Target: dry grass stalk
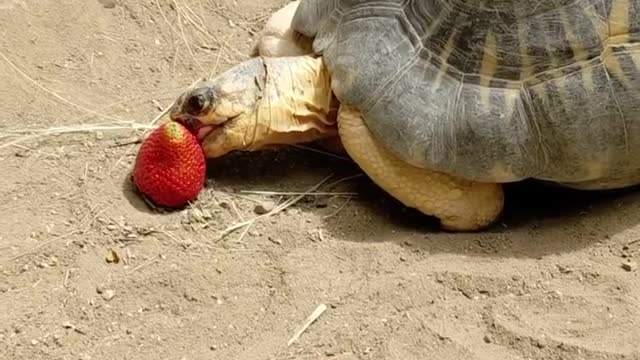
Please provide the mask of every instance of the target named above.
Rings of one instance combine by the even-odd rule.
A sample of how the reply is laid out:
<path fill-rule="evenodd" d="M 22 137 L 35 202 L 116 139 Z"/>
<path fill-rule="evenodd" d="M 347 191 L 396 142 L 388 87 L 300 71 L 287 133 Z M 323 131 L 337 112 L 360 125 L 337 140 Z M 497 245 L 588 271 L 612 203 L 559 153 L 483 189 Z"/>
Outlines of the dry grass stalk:
<path fill-rule="evenodd" d="M 152 124 L 147 125 L 133 122 L 120 122 L 115 124 L 98 124 L 76 125 L 36 129 L 11 130 L 0 136 L 0 138 L 12 137 L 27 133 L 31 133 L 33 135 L 26 135 L 0 145 L 0 149 L 15 145 L 29 140 L 33 140 L 41 137 L 66 134 L 75 133 L 89 133 L 101 131 L 130 130 L 144 130 L 148 131 L 157 128 Z"/>
<path fill-rule="evenodd" d="M 80 232 L 80 229 L 76 229 L 62 235 L 55 237 L 52 239 L 45 242 L 39 244 L 28 249 L 9 259 L 9 261 L 14 261 L 38 249 L 46 246 L 59 240 L 63 239 Z"/>
<path fill-rule="evenodd" d="M 348 197 L 344 203 L 337 209 L 334 212 L 323 217 L 323 219 L 327 219 L 332 217 L 338 214 L 341 210 L 345 208 L 352 198 L 353 197 Z"/>
<path fill-rule="evenodd" d="M 345 177 L 337 180 L 326 185 L 326 188 L 330 188 L 335 186 L 343 182 L 358 178 L 364 177 L 365 175 L 364 173 L 360 173 L 358 174 L 357 174 Z"/>
<path fill-rule="evenodd" d="M 326 151 L 312 147 L 303 145 L 296 144 L 292 144 L 291 146 L 299 149 L 317 153 L 334 158 L 341 160 L 346 161 L 353 163 L 353 160 L 347 157 L 342 156 Z"/>
<path fill-rule="evenodd" d="M 143 139 L 149 132 L 157 127 L 156 125 L 162 118 L 168 114 L 175 103 L 175 100 L 162 111 L 151 120 L 148 125 L 148 129 L 145 130 L 141 136 Z M 108 172 L 110 175 L 115 169 L 122 161 L 126 156 L 128 156 L 133 149 L 135 144 L 131 144 L 125 152 L 115 163 Z"/>
<path fill-rule="evenodd" d="M 77 228 L 64 234 L 34 246 L 9 259 L 8 261 L 14 261 L 38 249 L 73 235 L 78 234 L 83 234 L 87 232 L 99 216 L 108 210 L 109 207 L 106 208 L 95 214 L 88 222 L 86 226 L 82 229 Z M 89 216 L 90 212 L 96 208 L 90 210 L 81 221 L 81 222 Z"/>
<path fill-rule="evenodd" d="M 197 66 L 201 69 L 202 73 L 205 73 L 205 70 L 197 59 L 191 47 L 188 42 L 184 31 L 184 27 L 182 23 L 182 17 L 179 10 L 181 8 L 177 1 L 175 0 L 174 0 L 174 4 L 178 13 L 178 17 L 177 22 L 180 29 L 180 33 L 183 40 L 193 60 Z"/>
<path fill-rule="evenodd" d="M 287 345 L 289 346 L 295 342 L 310 325 L 314 322 L 327 310 L 327 306 L 324 304 L 320 304 L 314 311 L 313 313 L 306 318 L 302 325 L 299 326 L 294 333 L 291 339 L 290 338 Z"/>
<path fill-rule="evenodd" d="M 174 0 L 180 3 L 183 14 L 188 21 L 198 30 L 204 35 L 209 38 L 215 42 L 219 43 L 227 50 L 234 52 L 237 58 L 235 60 L 243 59 L 247 57 L 247 55 L 242 53 L 232 46 L 224 39 L 213 35 L 207 30 L 201 17 L 194 12 L 184 1 L 178 0 Z"/>
<path fill-rule="evenodd" d="M 296 203 L 303 198 L 316 190 L 334 175 L 329 175 L 316 184 L 312 187 L 303 193 L 284 202 L 265 214 L 260 215 L 253 218 L 230 226 L 223 230 L 219 238 L 220 239 L 224 238 L 225 236 L 238 229 L 242 228 L 246 226 L 250 226 L 256 221 L 262 218 L 269 217 L 282 211 Z M 207 222 L 202 228 L 206 228 L 211 225 L 211 222 Z"/>
<path fill-rule="evenodd" d="M 354 192 L 313 192 L 309 193 L 303 192 L 289 192 L 267 191 L 256 191 L 242 190 L 241 193 L 261 195 L 276 196 L 295 195 L 299 195 L 304 194 L 308 196 L 355 196 L 358 194 Z"/>
<path fill-rule="evenodd" d="M 72 102 L 61 96 L 55 92 L 47 88 L 32 78 L 24 72 L 17 67 L 2 51 L 0 51 L 0 56 L 19 74 L 34 85 L 42 90 L 60 101 L 76 108 L 95 115 L 105 118 L 117 121 L 125 121 L 125 120 L 107 115 L 106 115 Z"/>
<path fill-rule="evenodd" d="M 159 254 L 141 264 L 131 270 L 127 272 L 127 275 L 129 275 L 139 270 L 156 262 L 162 258 L 163 258 L 163 254 Z"/>

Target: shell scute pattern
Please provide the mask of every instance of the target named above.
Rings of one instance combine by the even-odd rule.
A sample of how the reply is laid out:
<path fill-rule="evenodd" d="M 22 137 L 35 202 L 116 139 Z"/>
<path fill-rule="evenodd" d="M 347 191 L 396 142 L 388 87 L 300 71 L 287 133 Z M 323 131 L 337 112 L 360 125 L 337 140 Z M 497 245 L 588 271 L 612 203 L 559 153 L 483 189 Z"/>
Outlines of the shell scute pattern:
<path fill-rule="evenodd" d="M 394 9 L 387 7 L 376 8 L 373 14 L 368 7 L 353 10 L 342 17 L 340 27 L 326 51 L 324 59 L 332 73 L 336 95 L 346 103 L 357 104 L 365 104 L 379 94 L 373 92 L 384 90 L 385 81 L 391 81 L 411 62 L 416 59 L 419 48 L 419 40 L 413 33 L 409 32 L 410 27 L 401 9 Z M 352 67 L 353 64 L 363 61 L 367 62 L 365 66 Z M 371 53 L 371 48 L 375 49 L 375 54 Z M 333 52 L 339 51 L 339 55 Z"/>
<path fill-rule="evenodd" d="M 333 78 L 333 88 L 340 100 L 361 110 L 372 133 L 398 156 L 413 164 L 476 180 L 506 182 L 530 177 L 577 184 L 609 181 L 611 188 L 633 176 L 640 182 L 640 157 L 632 155 L 640 150 L 640 0 L 445 0 L 401 0 L 368 2 L 364 0 L 303 0 L 293 25 L 315 39 L 314 49 L 323 56 Z"/>
<path fill-rule="evenodd" d="M 629 37 L 631 42 L 636 42 L 640 41 L 640 21 L 630 21 Z M 640 2 L 636 1 L 632 1 L 629 7 L 629 14 L 631 15 L 635 14 L 636 18 L 640 16 Z"/>

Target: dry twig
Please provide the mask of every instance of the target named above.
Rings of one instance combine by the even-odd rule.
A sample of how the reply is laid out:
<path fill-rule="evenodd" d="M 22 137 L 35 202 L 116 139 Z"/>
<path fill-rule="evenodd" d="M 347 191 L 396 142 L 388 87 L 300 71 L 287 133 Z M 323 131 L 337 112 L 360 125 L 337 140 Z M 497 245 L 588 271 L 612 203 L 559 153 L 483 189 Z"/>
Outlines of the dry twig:
<path fill-rule="evenodd" d="M 187 39 L 184 31 L 184 27 L 182 23 L 182 17 L 179 10 L 181 8 L 177 1 L 175 0 L 174 0 L 174 4 L 178 13 L 178 19 L 177 21 L 180 28 L 180 33 L 183 40 L 192 58 L 198 67 L 201 69 L 202 73 L 206 72 L 200 63 L 197 59 Z"/>
<path fill-rule="evenodd" d="M 160 259 L 164 257 L 163 256 L 162 254 L 159 254 L 139 265 L 128 272 L 127 271 L 127 275 L 129 275 L 145 267 L 154 263 Z"/>
<path fill-rule="evenodd" d="M 79 228 L 74 230 L 66 233 L 62 235 L 56 237 L 48 241 L 39 244 L 32 247 L 9 259 L 9 261 L 14 261 L 21 257 L 22 257 L 38 249 L 48 245 L 57 241 L 63 239 L 80 232 Z"/>
<path fill-rule="evenodd" d="M 170 112 L 175 103 L 175 100 L 149 122 L 146 129 L 141 136 L 142 140 L 150 131 L 156 128 L 156 123 L 158 122 L 166 115 Z M 128 156 L 133 149 L 135 144 L 132 144 L 125 152 L 115 163 L 110 169 L 108 173 L 111 173 L 121 162 L 126 156 Z"/>
<path fill-rule="evenodd" d="M 314 311 L 314 312 L 305 319 L 304 323 L 297 328 L 292 338 L 288 342 L 288 346 L 289 346 L 298 339 L 307 328 L 315 321 L 326 311 L 327 307 L 325 304 L 320 304 Z"/>
<path fill-rule="evenodd" d="M 108 207 L 107 207 L 94 215 L 83 229 L 76 229 L 59 236 L 47 241 L 36 245 L 32 247 L 9 259 L 9 261 L 14 261 L 21 257 L 22 257 L 38 249 L 70 236 L 78 233 L 82 234 L 89 230 L 89 229 L 97 218 L 99 216 L 108 210 Z M 88 214 L 83 218 L 83 220 L 87 218 Z"/>
<path fill-rule="evenodd" d="M 353 197 L 349 197 L 339 208 L 332 213 L 327 215 L 323 217 L 323 219 L 327 219 L 336 215 L 349 203 L 352 198 Z"/>
<path fill-rule="evenodd" d="M 271 216 L 278 213 L 296 203 L 310 193 L 314 192 L 316 190 L 321 186 L 329 179 L 334 175 L 329 175 L 305 192 L 280 204 L 270 211 L 266 213 L 253 218 L 233 225 L 228 227 L 220 234 L 220 240 L 230 233 L 238 229 L 242 228 L 246 226 L 250 226 L 259 219 Z M 211 222 L 204 224 L 203 229 L 211 225 Z"/>
<path fill-rule="evenodd" d="M 55 127 L 40 129 L 32 129 L 14 130 L 8 131 L 4 137 L 13 136 L 17 136 L 21 134 L 32 133 L 32 135 L 27 135 L 0 145 L 0 149 L 15 145 L 22 142 L 45 136 L 60 135 L 64 134 L 77 133 L 118 130 L 136 130 L 143 129 L 148 131 L 155 129 L 155 126 L 141 124 L 133 122 L 120 122 L 121 125 L 109 124 L 100 124 L 78 125 Z"/>
<path fill-rule="evenodd" d="M 294 195 L 301 195 L 303 194 L 307 196 L 355 196 L 358 194 L 354 192 L 313 192 L 309 193 L 303 192 L 288 192 L 266 191 L 259 191 L 241 190 L 242 193 L 250 194 L 263 195 L 275 196 Z"/>
<path fill-rule="evenodd" d="M 350 158 L 342 156 L 326 151 L 317 148 L 304 145 L 296 144 L 292 144 L 291 147 L 297 148 L 299 149 L 317 153 L 334 158 L 345 161 L 353 163 L 353 160 Z"/>
<path fill-rule="evenodd" d="M 0 52 L 0 56 L 19 74 L 34 85 L 55 98 L 67 104 L 76 108 L 95 115 L 114 120 L 119 121 L 125 121 L 125 120 L 117 118 L 104 114 L 95 111 L 72 102 L 64 98 L 58 94 L 51 90 L 50 90 L 39 83 L 17 67 L 1 50 Z"/>

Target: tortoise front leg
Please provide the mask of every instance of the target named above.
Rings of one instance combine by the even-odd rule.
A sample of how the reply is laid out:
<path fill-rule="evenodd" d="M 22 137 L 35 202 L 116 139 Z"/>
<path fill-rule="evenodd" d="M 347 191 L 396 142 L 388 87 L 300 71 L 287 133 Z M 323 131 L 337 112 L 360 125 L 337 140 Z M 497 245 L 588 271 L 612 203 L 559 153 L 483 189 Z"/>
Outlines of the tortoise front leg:
<path fill-rule="evenodd" d="M 347 152 L 359 165 L 364 172 L 379 186 L 406 206 L 415 208 L 427 215 L 438 217 L 444 229 L 454 231 L 467 231 L 480 230 L 493 224 L 499 217 L 503 208 L 504 198 L 501 184 L 475 182 L 458 178 L 445 174 L 413 166 L 403 161 L 386 149 L 372 137 L 359 112 L 342 105 L 338 114 L 338 133 Z"/>
<path fill-rule="evenodd" d="M 292 20 L 299 5 L 299 0 L 297 0 L 289 3 L 272 14 L 259 34 L 257 42 L 252 52 L 252 56 L 277 57 L 294 56 L 307 55 L 312 53 L 312 40 L 304 37 L 294 31 L 291 27 Z"/>

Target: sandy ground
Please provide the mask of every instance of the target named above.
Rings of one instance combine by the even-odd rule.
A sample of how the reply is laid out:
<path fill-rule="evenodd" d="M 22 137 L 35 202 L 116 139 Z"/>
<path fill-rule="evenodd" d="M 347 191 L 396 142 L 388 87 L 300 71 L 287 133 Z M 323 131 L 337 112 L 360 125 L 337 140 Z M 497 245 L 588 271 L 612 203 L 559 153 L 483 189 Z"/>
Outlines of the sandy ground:
<path fill-rule="evenodd" d="M 502 223 L 482 233 L 452 234 L 440 232 L 433 221 L 401 207 L 369 182 L 352 163 L 302 149 L 237 155 L 211 163 L 207 190 L 195 205 L 180 212 L 153 214 L 132 191 L 128 178 L 142 131 L 126 127 L 148 124 L 185 87 L 199 77 L 219 72 L 247 57 L 258 30 L 270 14 L 287 0 L 237 1 L 134 0 L 113 2 L 109 0 L 0 0 L 0 325 L 0 359 L 479 359 L 640 359 L 640 277 L 633 260 L 640 249 L 640 196 L 636 191 L 596 194 L 565 191 L 528 183 L 509 187 L 506 214 Z M 246 191 L 298 192 L 307 190 L 331 174 L 321 191 L 336 194 L 307 196 L 284 211 L 220 238 L 226 227 L 254 217 L 258 203 L 284 201 L 294 195 L 260 195 Z M 328 308 L 292 345 L 286 344 L 301 324 L 322 303 Z M 83 131 L 51 135 L 53 127 Z M 87 131 L 98 126 L 124 128 Z"/>

